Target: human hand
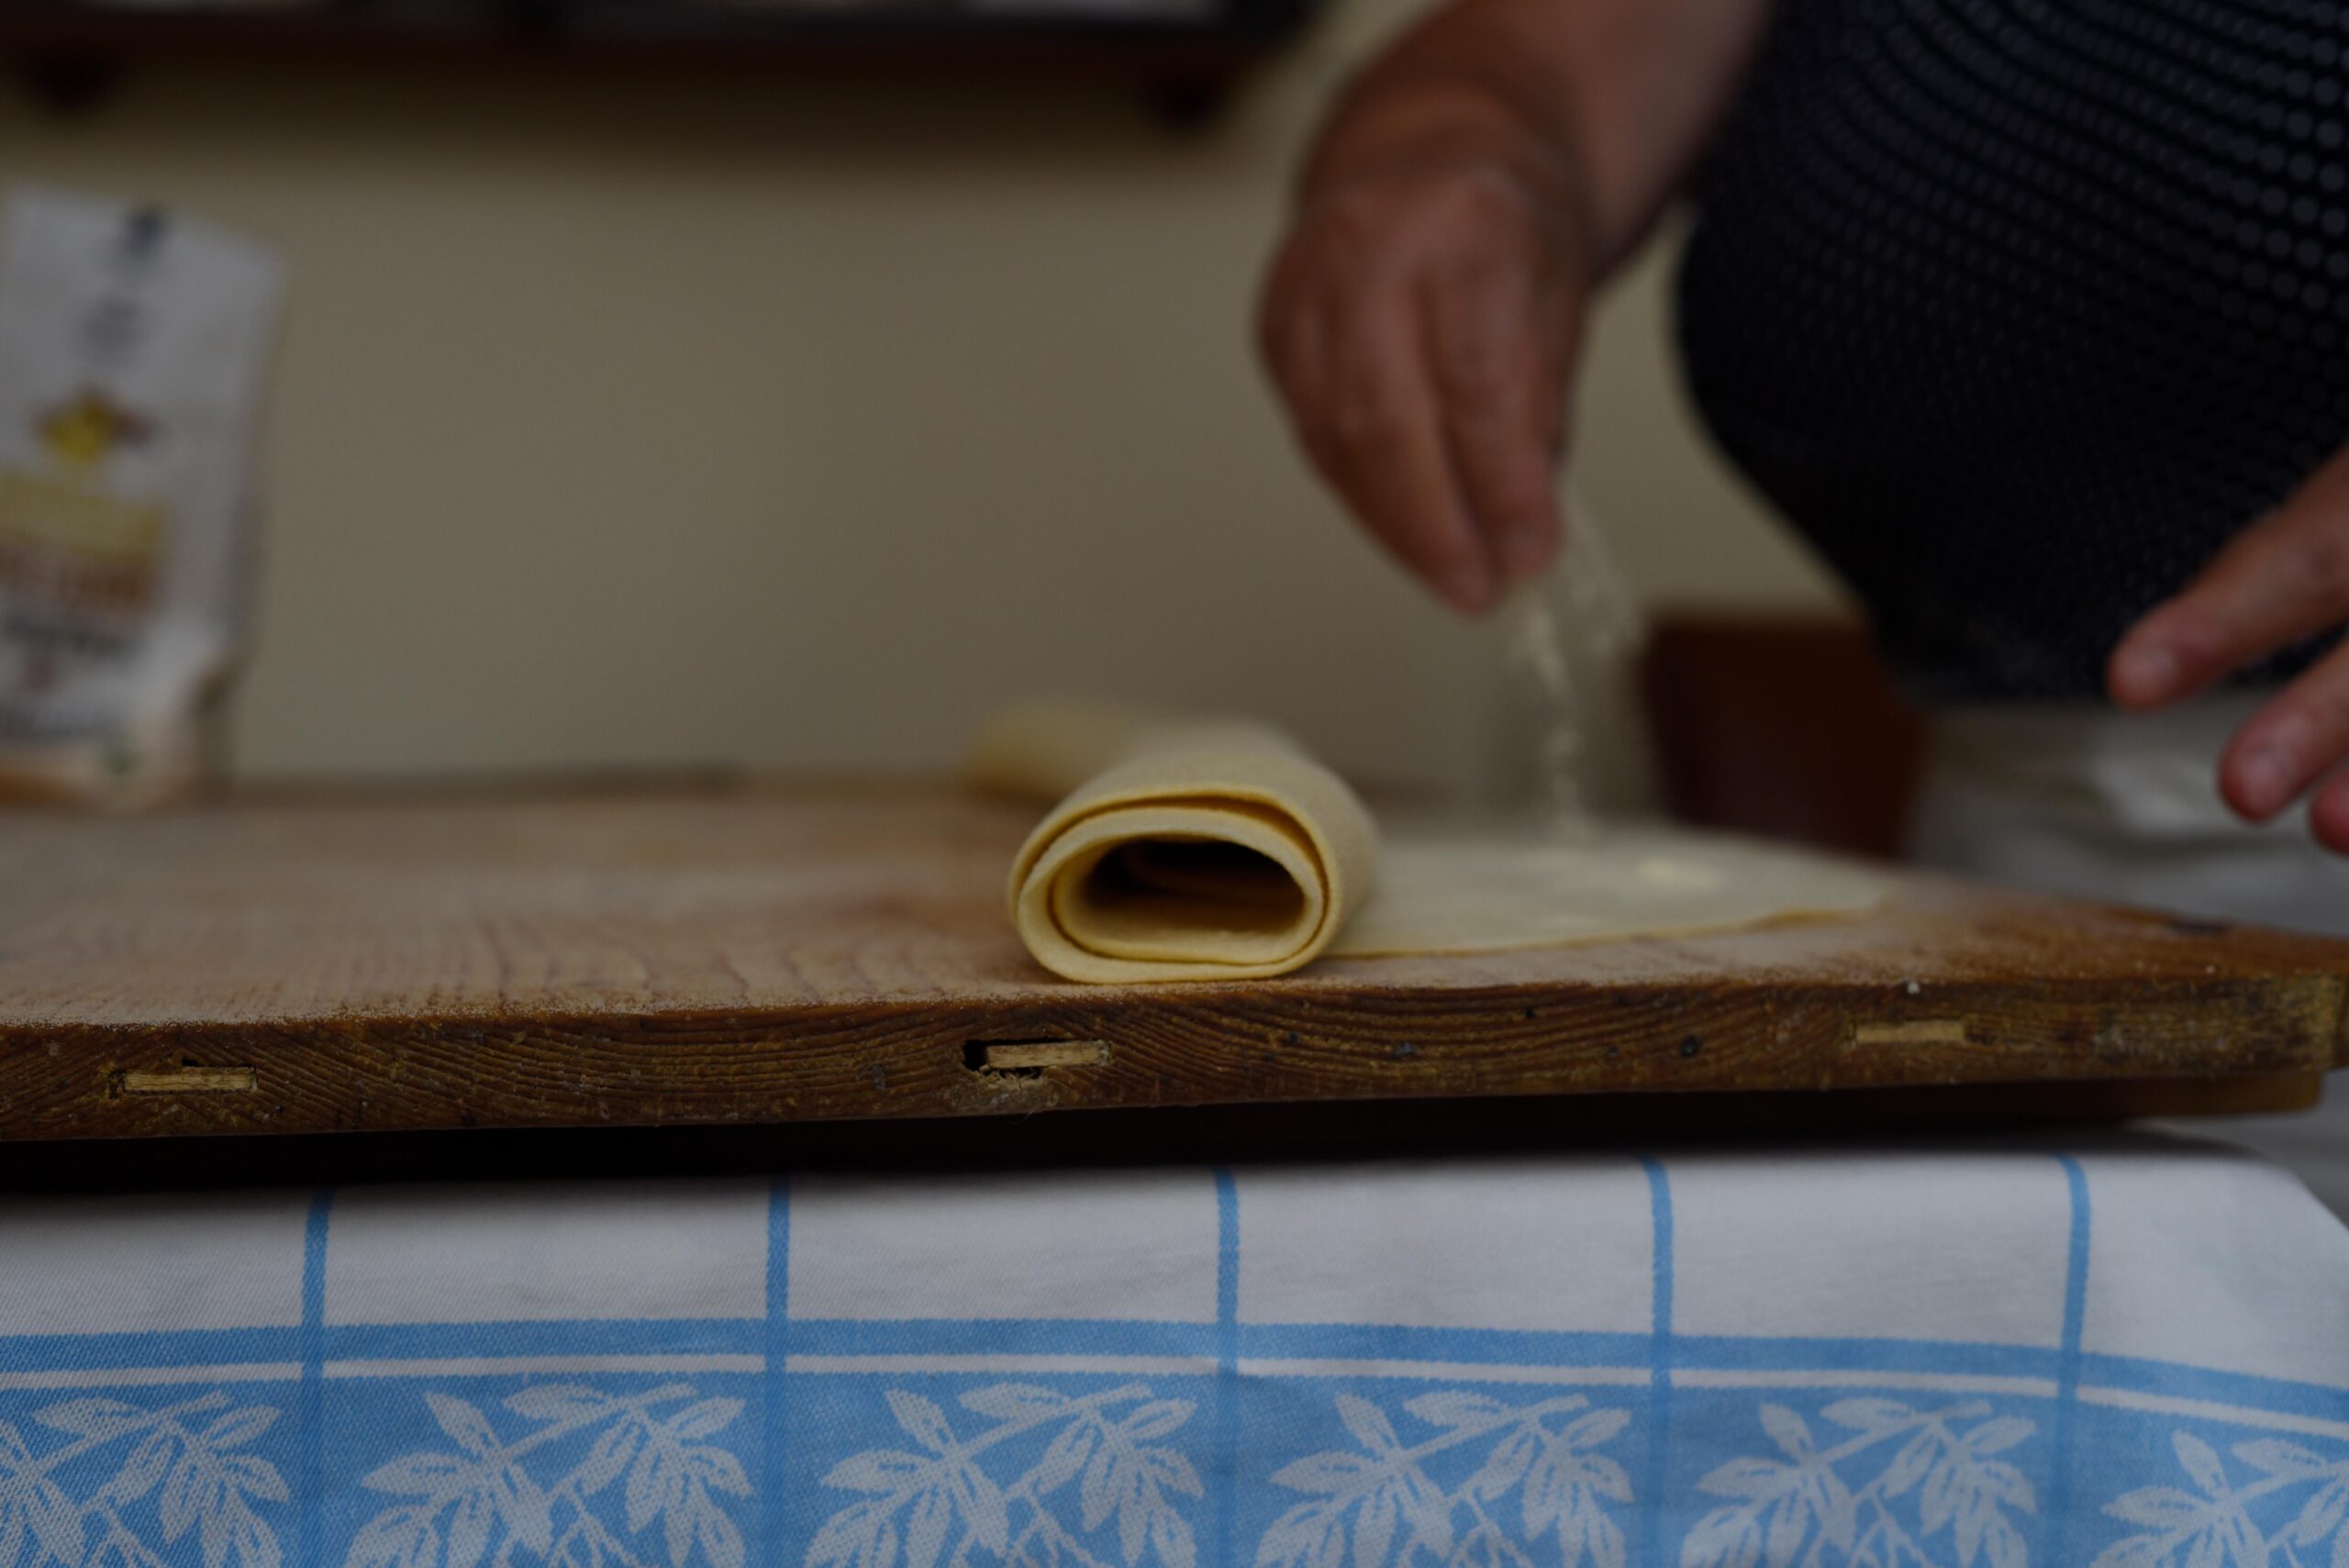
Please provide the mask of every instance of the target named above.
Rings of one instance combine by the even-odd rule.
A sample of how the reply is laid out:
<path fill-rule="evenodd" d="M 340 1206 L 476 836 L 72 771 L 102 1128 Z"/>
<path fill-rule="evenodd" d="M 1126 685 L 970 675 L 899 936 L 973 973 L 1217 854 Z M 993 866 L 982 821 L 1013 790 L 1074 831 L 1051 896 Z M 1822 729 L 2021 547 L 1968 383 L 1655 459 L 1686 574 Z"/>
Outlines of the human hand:
<path fill-rule="evenodd" d="M 1259 315 L 1259 346 L 1308 456 L 1366 528 L 1398 561 L 1457 608 L 1478 612 L 1547 563 L 1562 533 L 1553 476 L 1563 441 L 1565 393 L 1593 264 L 1575 198 L 1560 172 L 1531 150 L 1456 144 L 1408 149 L 1309 188 L 1266 282 Z"/>
<path fill-rule="evenodd" d="M 2238 535 L 2186 589 L 2140 619 L 2116 647 L 2108 668 L 2108 689 L 2122 707 L 2139 710 L 2162 707 L 2207 689 L 2231 673 L 2305 638 L 2349 621 L 2349 451 L 2329 461 L 2276 510 Z M 2349 772 L 2335 772 L 2349 757 L 2349 646 L 2330 652 L 2265 704 L 2235 732 L 2220 761 L 2220 791 L 2232 810 L 2254 822 L 2269 820 L 2313 788 L 2310 824 L 2316 839 L 2332 851 L 2349 854 Z"/>

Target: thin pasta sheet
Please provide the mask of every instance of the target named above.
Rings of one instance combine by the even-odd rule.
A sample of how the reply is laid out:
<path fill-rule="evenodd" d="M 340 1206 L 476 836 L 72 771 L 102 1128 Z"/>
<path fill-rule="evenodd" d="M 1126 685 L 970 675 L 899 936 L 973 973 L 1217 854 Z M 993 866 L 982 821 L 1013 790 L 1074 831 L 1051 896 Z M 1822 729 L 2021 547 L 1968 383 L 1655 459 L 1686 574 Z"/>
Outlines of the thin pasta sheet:
<path fill-rule="evenodd" d="M 1535 829 L 1408 825 L 1384 841 L 1374 817 L 1344 782 L 1278 730 L 1245 720 L 1154 718 L 1120 709 L 1053 703 L 1012 709 L 982 730 L 964 768 L 971 784 L 1053 804 L 1015 857 L 1007 889 L 1011 917 L 1029 951 L 1056 974 L 1089 983 L 1264 977 L 1292 972 L 1326 952 L 1351 955 L 1465 952 L 1713 931 L 1785 918 L 1856 914 L 1882 897 L 1883 880 L 1861 867 L 1740 840 L 1665 828 L 1624 828 L 1570 840 Z"/>

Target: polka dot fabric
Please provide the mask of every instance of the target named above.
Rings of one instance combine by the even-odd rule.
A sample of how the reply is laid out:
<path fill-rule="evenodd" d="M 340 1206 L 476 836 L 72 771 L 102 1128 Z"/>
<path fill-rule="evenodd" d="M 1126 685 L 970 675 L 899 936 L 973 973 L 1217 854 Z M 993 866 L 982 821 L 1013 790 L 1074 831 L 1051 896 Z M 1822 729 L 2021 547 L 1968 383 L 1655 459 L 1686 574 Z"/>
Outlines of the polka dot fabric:
<path fill-rule="evenodd" d="M 1700 183 L 1701 211 L 1679 278 L 1680 329 L 1693 397 L 1730 456 L 1813 542 L 1872 610 L 1885 650 L 1916 696 L 1929 702 L 2093 697 L 2118 636 L 2349 439 L 2349 5 L 2313 0 L 1788 0 Z M 2306 646 L 2245 677 L 2272 683 L 2312 655 Z"/>

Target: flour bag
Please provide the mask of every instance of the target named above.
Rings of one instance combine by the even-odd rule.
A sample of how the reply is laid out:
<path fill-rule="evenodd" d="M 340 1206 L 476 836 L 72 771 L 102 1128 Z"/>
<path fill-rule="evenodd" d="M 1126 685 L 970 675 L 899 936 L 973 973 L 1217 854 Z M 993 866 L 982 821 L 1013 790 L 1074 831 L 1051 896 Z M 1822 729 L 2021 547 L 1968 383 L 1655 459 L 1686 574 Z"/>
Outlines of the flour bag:
<path fill-rule="evenodd" d="M 190 794 L 212 762 L 209 719 L 239 642 L 249 563 L 250 474 L 260 397 L 281 294 L 280 265 L 271 250 L 174 212 L 44 189 L 17 189 L 0 211 L 0 797 L 34 797 L 131 809 Z"/>

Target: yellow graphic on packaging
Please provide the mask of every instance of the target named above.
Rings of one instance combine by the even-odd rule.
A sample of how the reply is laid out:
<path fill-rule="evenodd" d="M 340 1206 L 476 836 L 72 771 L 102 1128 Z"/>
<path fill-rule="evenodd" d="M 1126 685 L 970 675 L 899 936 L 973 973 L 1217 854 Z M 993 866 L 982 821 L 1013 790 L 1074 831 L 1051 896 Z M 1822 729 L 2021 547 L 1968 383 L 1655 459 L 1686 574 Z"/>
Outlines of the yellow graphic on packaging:
<path fill-rule="evenodd" d="M 35 427 L 50 473 L 0 467 L 0 586 L 65 607 L 110 612 L 136 610 L 150 597 L 167 518 L 161 505 L 117 496 L 105 487 L 103 472 L 108 459 L 123 447 L 142 442 L 151 434 L 150 423 L 96 391 L 87 390 L 39 417 Z"/>
<path fill-rule="evenodd" d="M 143 443 L 152 431 L 149 421 L 95 389 L 87 389 L 42 417 L 36 428 L 47 453 L 60 469 L 77 477 L 90 477 L 120 447 Z"/>

